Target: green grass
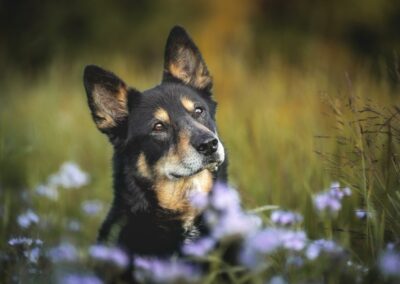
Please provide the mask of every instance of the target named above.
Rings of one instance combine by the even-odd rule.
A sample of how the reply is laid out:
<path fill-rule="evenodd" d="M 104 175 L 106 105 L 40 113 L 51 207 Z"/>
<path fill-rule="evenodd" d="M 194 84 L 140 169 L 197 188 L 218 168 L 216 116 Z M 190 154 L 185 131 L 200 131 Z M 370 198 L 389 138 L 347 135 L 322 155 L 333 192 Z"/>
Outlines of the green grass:
<path fill-rule="evenodd" d="M 398 152 L 397 111 L 392 106 L 398 103 L 395 91 L 385 80 L 378 80 L 359 69 L 347 78 L 344 72 L 328 72 L 323 63 L 310 62 L 308 66 L 296 67 L 273 57 L 258 68 L 247 66 L 243 58 L 227 56 L 211 59 L 210 64 L 215 80 L 214 98 L 219 102 L 217 119 L 220 133 L 229 154 L 229 171 L 231 183 L 239 189 L 246 208 L 250 209 L 265 205 L 276 205 L 301 212 L 305 218 L 305 226 L 310 236 L 315 238 L 333 236 L 349 246 L 363 262 L 373 262 L 378 251 L 387 241 L 399 238 L 400 228 L 398 217 L 400 212 Z M 28 208 L 34 208 L 54 229 L 33 231 L 47 243 L 54 244 L 66 239 L 82 245 L 90 245 L 95 239 L 99 225 L 106 212 L 96 217 L 85 216 L 80 209 L 81 202 L 88 199 L 99 199 L 108 205 L 112 199 L 111 176 L 111 160 L 112 150 L 105 136 L 98 132 L 90 117 L 82 82 L 82 70 L 87 61 L 68 63 L 61 60 L 53 63 L 50 68 L 35 78 L 25 78 L 24 74 L 11 74 L 1 87 L 0 124 L 0 194 L 1 205 L 0 250 L 7 250 L 7 240 L 12 236 L 30 234 L 18 227 L 15 221 L 17 216 Z M 63 163 L 69 160 L 77 162 L 91 177 L 91 184 L 79 190 L 63 191 L 57 203 L 32 194 L 32 199 L 23 198 L 23 192 L 31 192 Z M 317 222 L 311 202 L 312 194 L 325 188 L 334 179 L 353 188 L 354 194 L 350 203 L 333 223 Z M 115 61 L 108 59 L 106 68 L 111 69 L 133 86 L 144 89 L 158 83 L 161 73 L 157 65 L 142 72 L 128 66 L 118 57 Z M 360 133 L 360 128 L 377 131 L 377 123 L 385 122 L 391 113 L 395 115 L 391 125 L 391 134 Z M 364 207 L 376 214 L 365 224 L 354 218 L 354 208 Z M 65 228 L 67 221 L 72 218 L 82 222 L 82 230 L 78 233 L 68 232 Z M 380 112 L 372 114 L 360 112 L 366 105 Z M 379 117 L 360 121 L 358 120 L 371 116 Z M 382 127 L 388 132 L 388 123 Z M 349 107 L 349 97 L 353 102 Z"/>

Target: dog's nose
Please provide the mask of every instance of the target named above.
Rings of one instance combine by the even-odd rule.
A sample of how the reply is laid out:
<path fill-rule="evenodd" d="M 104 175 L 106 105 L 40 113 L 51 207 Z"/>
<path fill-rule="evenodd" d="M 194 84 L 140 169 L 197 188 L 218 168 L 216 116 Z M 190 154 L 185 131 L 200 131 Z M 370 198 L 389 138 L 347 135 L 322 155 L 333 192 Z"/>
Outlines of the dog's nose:
<path fill-rule="evenodd" d="M 196 150 L 200 153 L 204 155 L 210 155 L 216 152 L 218 148 L 218 139 L 214 138 L 208 138 L 200 143 L 196 148 Z"/>

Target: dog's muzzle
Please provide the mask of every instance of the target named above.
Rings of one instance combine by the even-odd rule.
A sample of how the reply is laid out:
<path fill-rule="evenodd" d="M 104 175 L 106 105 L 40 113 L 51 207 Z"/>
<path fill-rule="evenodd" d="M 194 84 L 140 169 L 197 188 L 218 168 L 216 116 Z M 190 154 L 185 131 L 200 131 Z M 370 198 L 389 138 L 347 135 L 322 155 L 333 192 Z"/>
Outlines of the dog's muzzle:
<path fill-rule="evenodd" d="M 179 178 L 192 176 L 206 169 L 212 172 L 217 171 L 219 166 L 224 162 L 225 158 L 225 153 L 224 148 L 222 144 L 216 135 L 207 134 L 200 137 L 196 137 L 197 139 L 191 141 L 191 146 L 186 152 L 185 156 L 180 160 L 178 164 L 168 164 L 165 168 L 166 176 L 172 179 L 179 179 Z"/>

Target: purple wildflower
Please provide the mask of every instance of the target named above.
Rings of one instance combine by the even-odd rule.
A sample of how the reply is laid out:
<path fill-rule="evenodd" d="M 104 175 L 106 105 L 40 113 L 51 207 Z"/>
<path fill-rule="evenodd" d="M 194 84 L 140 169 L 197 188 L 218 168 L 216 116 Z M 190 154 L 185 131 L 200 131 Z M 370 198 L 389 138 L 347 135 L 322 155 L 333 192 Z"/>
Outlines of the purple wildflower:
<path fill-rule="evenodd" d="M 378 265 L 382 273 L 386 276 L 396 277 L 400 277 L 400 253 L 389 246 L 387 246 L 389 247 L 380 254 L 378 261 Z"/>
<path fill-rule="evenodd" d="M 98 214 L 103 208 L 103 205 L 101 201 L 97 200 L 86 200 L 88 201 L 84 201 L 81 206 L 83 211 L 87 214 L 90 215 L 94 215 Z"/>
<path fill-rule="evenodd" d="M 360 273 L 364 274 L 368 273 L 369 269 L 369 268 L 365 266 L 360 264 L 354 263 L 350 260 L 349 259 L 346 263 L 347 266 L 352 268 L 352 269 L 358 273 Z"/>
<path fill-rule="evenodd" d="M 78 165 L 72 162 L 66 162 L 61 165 L 59 172 L 54 174 L 49 177 L 48 185 L 57 187 L 60 186 L 67 189 L 74 189 L 79 188 L 89 183 L 89 178 L 88 174 L 84 172 L 80 169 Z"/>
<path fill-rule="evenodd" d="M 50 259 L 54 262 L 71 262 L 76 260 L 78 255 L 76 248 L 72 244 L 68 243 L 65 242 L 56 247 L 49 250 L 48 255 Z"/>
<path fill-rule="evenodd" d="M 271 254 L 280 249 L 284 249 L 296 251 L 302 250 L 306 245 L 307 240 L 305 232 L 301 231 L 295 231 L 279 228 L 267 228 L 246 238 L 240 257 L 242 263 L 249 268 L 258 269 L 263 262 L 265 255 Z"/>
<path fill-rule="evenodd" d="M 211 197 L 211 203 L 213 207 L 214 208 L 218 210 L 229 211 L 235 211 L 240 210 L 240 199 L 239 195 L 237 191 L 231 188 L 226 185 L 221 183 L 218 183 L 214 186 L 213 191 Z"/>
<path fill-rule="evenodd" d="M 208 205 L 208 194 L 204 192 L 193 192 L 189 197 L 190 202 L 192 206 L 193 206 L 197 209 L 203 211 Z"/>
<path fill-rule="evenodd" d="M 285 281 L 285 279 L 281 276 L 273 276 L 269 281 L 268 283 L 271 284 L 286 284 L 289 282 Z"/>
<path fill-rule="evenodd" d="M 332 196 L 328 193 L 323 193 L 316 195 L 314 198 L 314 204 L 318 211 L 328 211 L 334 213 L 334 212 L 338 212 L 341 208 L 341 204 L 340 200 L 335 197 Z"/>
<path fill-rule="evenodd" d="M 219 239 L 232 237 L 236 237 L 245 236 L 254 232 L 260 227 L 261 221 L 259 217 L 255 215 L 245 213 L 241 211 L 229 211 L 218 217 L 217 222 L 213 227 L 211 233 L 214 238 Z"/>
<path fill-rule="evenodd" d="M 315 241 L 308 245 L 306 252 L 306 255 L 309 260 L 314 260 L 319 257 L 322 253 L 325 253 L 332 256 L 336 256 L 342 253 L 344 249 L 334 242 L 330 240 L 328 240 L 320 239 Z"/>
<path fill-rule="evenodd" d="M 262 253 L 271 253 L 280 247 L 282 243 L 282 241 L 280 237 L 281 236 L 283 231 L 282 229 L 274 228 L 268 228 L 261 231 L 259 232 L 253 236 L 248 239 L 247 242 L 250 245 L 255 249 Z"/>
<path fill-rule="evenodd" d="M 8 244 L 12 246 L 20 252 L 26 257 L 29 262 L 33 263 L 37 263 L 40 256 L 40 248 L 43 244 L 43 242 L 39 239 L 34 239 L 23 237 L 19 237 L 17 238 L 13 238 L 8 241 Z"/>
<path fill-rule="evenodd" d="M 55 186 L 43 185 L 39 185 L 35 190 L 38 195 L 44 196 L 52 200 L 57 200 L 59 195 L 57 188 Z"/>
<path fill-rule="evenodd" d="M 281 210 L 274 210 L 271 214 L 271 221 L 277 225 L 285 226 L 289 226 L 300 223 L 303 221 L 303 217 L 299 214 L 294 212 Z"/>
<path fill-rule="evenodd" d="M 61 284 L 102 284 L 103 282 L 98 278 L 94 276 L 90 275 L 89 275 L 70 274 L 65 276 L 60 280 Z"/>
<path fill-rule="evenodd" d="M 346 196 L 350 196 L 351 194 L 352 193 L 350 188 L 346 187 L 342 188 L 338 182 L 333 182 L 330 187 L 330 188 L 327 192 L 332 196 L 336 197 L 339 199 L 341 199 Z"/>
<path fill-rule="evenodd" d="M 185 255 L 193 256 L 198 257 L 202 257 L 204 256 L 215 247 L 215 240 L 209 237 L 207 237 L 185 244 L 182 248 L 182 250 Z"/>
<path fill-rule="evenodd" d="M 304 231 L 285 231 L 287 232 L 282 232 L 281 236 L 283 244 L 282 243 L 283 247 L 289 250 L 298 251 L 302 250 L 306 245 L 307 239 L 306 235 Z"/>
<path fill-rule="evenodd" d="M 16 238 L 12 238 L 8 241 L 9 245 L 14 246 L 23 246 L 28 247 L 33 245 L 40 246 L 44 243 L 39 239 L 33 239 L 25 237 L 18 237 Z"/>
<path fill-rule="evenodd" d="M 371 217 L 371 215 L 367 210 L 361 209 L 356 209 L 355 212 L 356 217 L 361 220 L 368 219 L 366 218 Z"/>
<path fill-rule="evenodd" d="M 35 224 L 39 222 L 39 216 L 30 209 L 25 213 L 20 215 L 19 215 L 17 220 L 20 227 L 24 228 L 28 228 L 29 227 L 33 224 Z"/>
<path fill-rule="evenodd" d="M 134 259 L 135 271 L 135 278 L 141 282 L 162 283 L 178 283 L 195 282 L 199 280 L 201 275 L 198 268 L 185 262 L 175 259 L 165 260 L 167 259 L 148 258 L 138 257 Z"/>
<path fill-rule="evenodd" d="M 34 247 L 34 248 L 24 251 L 24 255 L 28 260 L 29 262 L 33 263 L 37 263 L 40 256 L 40 248 L 38 247 Z"/>
<path fill-rule="evenodd" d="M 243 236 L 256 231 L 261 225 L 261 219 L 257 216 L 243 212 L 240 205 L 240 200 L 238 192 L 224 184 L 217 182 L 210 197 L 210 202 L 208 210 L 205 213 L 205 219 L 208 225 L 211 229 L 211 235 L 216 239 Z"/>
<path fill-rule="evenodd" d="M 125 252 L 120 249 L 116 247 L 109 247 L 101 245 L 93 245 L 95 246 L 91 246 L 89 250 L 89 254 L 92 258 L 96 260 L 105 262 L 112 263 L 119 267 L 123 268 L 127 266 L 129 261 L 128 257 Z"/>
<path fill-rule="evenodd" d="M 333 182 L 330 187 L 328 191 L 327 192 L 332 196 L 337 198 L 338 199 L 342 199 L 344 197 L 344 193 L 341 191 L 340 184 L 337 182 Z"/>
<path fill-rule="evenodd" d="M 324 192 L 315 195 L 314 200 L 314 205 L 319 212 L 323 212 L 326 211 L 330 213 L 336 213 L 340 210 L 342 206 L 341 201 L 345 196 L 350 196 L 351 194 L 351 190 L 347 187 L 341 189 L 339 183 L 335 182 L 336 183 L 332 183 L 330 189 Z"/>
<path fill-rule="evenodd" d="M 346 188 L 342 188 L 344 189 L 342 190 L 345 196 L 351 196 L 352 192 L 350 188 L 348 187 L 344 187 Z"/>

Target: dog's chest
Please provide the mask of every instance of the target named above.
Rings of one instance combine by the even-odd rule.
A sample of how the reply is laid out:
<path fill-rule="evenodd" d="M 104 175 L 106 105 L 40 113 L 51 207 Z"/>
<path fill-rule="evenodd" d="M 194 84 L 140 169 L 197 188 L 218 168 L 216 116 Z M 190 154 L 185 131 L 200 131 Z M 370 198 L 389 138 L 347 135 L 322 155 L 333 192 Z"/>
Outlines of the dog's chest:
<path fill-rule="evenodd" d="M 213 182 L 213 176 L 209 170 L 204 170 L 199 173 L 191 177 L 180 179 L 175 181 L 167 180 L 162 180 L 155 183 L 155 190 L 158 202 L 161 207 L 179 213 L 183 220 L 190 223 L 199 213 L 191 204 L 189 200 L 189 197 L 197 192 L 202 193 L 209 193 L 211 190 Z"/>

